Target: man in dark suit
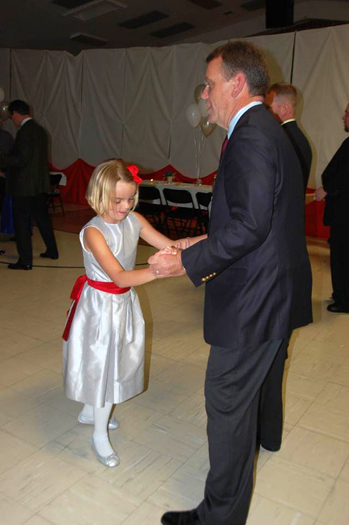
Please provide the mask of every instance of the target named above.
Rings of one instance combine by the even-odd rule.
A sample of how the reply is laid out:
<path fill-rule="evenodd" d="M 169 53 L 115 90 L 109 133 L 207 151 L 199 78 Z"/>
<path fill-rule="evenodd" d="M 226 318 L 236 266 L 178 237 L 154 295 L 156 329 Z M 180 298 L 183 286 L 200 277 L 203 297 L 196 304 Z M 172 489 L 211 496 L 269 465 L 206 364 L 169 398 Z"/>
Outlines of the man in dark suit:
<path fill-rule="evenodd" d="M 0 168 L 8 171 L 7 192 L 12 198 L 15 235 L 19 260 L 15 263 L 8 264 L 8 268 L 14 270 L 32 270 L 31 218 L 34 218 L 46 246 L 46 252 L 42 253 L 40 257 L 58 259 L 58 251 L 49 215 L 46 206 L 46 193 L 50 190 L 48 160 L 48 141 L 46 131 L 31 118 L 28 104 L 20 100 L 14 100 L 9 105 L 10 118 L 19 129 L 17 133 L 13 149 L 10 154 L 0 154 Z"/>
<path fill-rule="evenodd" d="M 330 226 L 330 250 L 331 272 L 334 303 L 328 305 L 327 310 L 333 313 L 349 313 L 349 246 L 348 239 L 349 217 L 349 137 L 342 144 L 326 168 L 322 175 L 323 187 L 318 188 L 315 193 L 316 200 L 321 200 L 325 198 L 324 224 Z M 349 103 L 345 110 L 342 118 L 345 131 L 349 133 Z"/>
<path fill-rule="evenodd" d="M 11 135 L 8 131 L 2 129 L 3 125 L 3 118 L 0 117 L 0 153 L 9 153 L 13 145 L 13 139 Z M 5 195 L 5 174 L 0 171 L 0 212 L 1 214 L 4 199 Z M 2 255 L 6 252 L 4 250 L 0 250 L 0 255 Z"/>
<path fill-rule="evenodd" d="M 206 283 L 204 323 L 205 340 L 211 347 L 207 368 L 205 387 L 210 468 L 206 482 L 204 499 L 196 510 L 167 513 L 162 518 L 163 525 L 242 525 L 246 523 L 253 482 L 253 465 L 258 433 L 267 439 L 270 415 L 281 407 L 281 385 L 288 341 L 293 329 L 311 322 L 311 271 L 305 243 L 303 188 L 296 176 L 302 177 L 300 165 L 290 141 L 262 102 L 269 83 L 267 67 L 261 53 L 249 43 L 235 41 L 218 48 L 207 57 L 206 86 L 201 97 L 206 100 L 209 119 L 228 131 L 228 141 L 221 156 L 212 203 L 208 237 L 198 242 L 191 240 L 189 248 L 172 254 L 158 253 L 149 259 L 153 273 L 158 277 L 180 275 L 185 271 L 196 287 Z M 266 403 L 269 388 L 279 392 L 278 407 L 269 408 Z"/>
<path fill-rule="evenodd" d="M 265 100 L 265 104 L 271 111 L 275 117 L 281 124 L 292 144 L 296 152 L 302 168 L 303 177 L 304 193 L 306 192 L 312 160 L 312 152 L 308 140 L 298 125 L 295 118 L 297 102 L 297 92 L 293 85 L 285 83 L 276 83 L 270 87 Z"/>

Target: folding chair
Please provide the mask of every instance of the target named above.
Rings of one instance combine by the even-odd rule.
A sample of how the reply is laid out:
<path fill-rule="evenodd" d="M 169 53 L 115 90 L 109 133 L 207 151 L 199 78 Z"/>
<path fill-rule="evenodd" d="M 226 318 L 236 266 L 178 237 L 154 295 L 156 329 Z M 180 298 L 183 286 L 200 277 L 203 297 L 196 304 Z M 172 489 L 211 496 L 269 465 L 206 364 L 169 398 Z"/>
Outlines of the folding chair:
<path fill-rule="evenodd" d="M 50 184 L 51 188 L 47 195 L 47 208 L 48 210 L 51 206 L 54 212 L 56 208 L 61 208 L 64 216 L 65 214 L 62 198 L 58 187 L 62 177 L 62 174 L 59 173 L 55 174 L 50 174 Z"/>
<path fill-rule="evenodd" d="M 191 193 L 186 190 L 164 188 L 163 192 L 166 203 L 166 207 L 164 219 L 164 227 L 169 235 L 169 223 L 170 219 L 179 238 L 189 236 L 192 229 L 193 220 L 196 214 L 196 212 Z M 184 208 L 183 204 L 187 205 Z"/>
<path fill-rule="evenodd" d="M 196 195 L 198 206 L 197 221 L 195 229 L 195 235 L 207 233 L 209 220 L 209 207 L 212 197 L 212 192 L 206 193 L 202 192 L 198 192 Z"/>
<path fill-rule="evenodd" d="M 145 186 L 139 185 L 139 200 L 137 210 L 142 215 L 147 218 L 149 218 L 157 229 L 162 230 L 163 223 L 162 222 L 162 215 L 164 208 L 161 202 L 161 197 L 159 189 L 155 187 Z M 158 201 L 158 204 L 154 203 L 154 201 Z"/>

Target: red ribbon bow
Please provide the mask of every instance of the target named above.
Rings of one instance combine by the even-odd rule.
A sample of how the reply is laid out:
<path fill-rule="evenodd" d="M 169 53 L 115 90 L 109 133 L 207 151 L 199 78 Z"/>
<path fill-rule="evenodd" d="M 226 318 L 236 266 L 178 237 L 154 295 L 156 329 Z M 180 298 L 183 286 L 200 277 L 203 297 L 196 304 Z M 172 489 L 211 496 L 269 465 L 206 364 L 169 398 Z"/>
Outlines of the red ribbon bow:
<path fill-rule="evenodd" d="M 139 170 L 139 168 L 135 165 L 131 165 L 127 166 L 127 168 L 130 172 L 132 176 L 134 181 L 137 183 L 141 183 L 142 181 L 142 179 L 138 176 Z"/>

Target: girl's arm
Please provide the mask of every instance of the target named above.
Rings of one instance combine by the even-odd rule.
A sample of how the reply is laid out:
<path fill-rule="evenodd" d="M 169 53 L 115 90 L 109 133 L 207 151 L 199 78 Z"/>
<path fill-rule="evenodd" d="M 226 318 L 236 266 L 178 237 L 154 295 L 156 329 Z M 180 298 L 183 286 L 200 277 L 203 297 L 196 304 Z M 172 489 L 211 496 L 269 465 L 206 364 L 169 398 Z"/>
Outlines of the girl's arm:
<path fill-rule="evenodd" d="M 140 237 L 145 240 L 149 244 L 161 250 L 162 249 L 170 245 L 174 245 L 178 248 L 184 249 L 196 243 L 207 238 L 207 234 L 194 237 L 182 239 L 175 241 L 170 239 L 155 229 L 143 216 L 136 212 L 134 212 L 138 219 L 141 224 L 141 230 Z"/>
<path fill-rule="evenodd" d="M 143 216 L 136 212 L 133 212 L 139 221 L 141 225 L 140 237 L 152 246 L 157 248 L 160 250 L 170 245 L 174 245 L 175 242 L 164 235 L 154 228 Z"/>
<path fill-rule="evenodd" d="M 110 250 L 102 233 L 97 229 L 93 227 L 87 227 L 84 232 L 84 245 L 87 250 L 93 253 L 94 257 L 102 268 L 116 285 L 122 288 L 127 287 L 140 285 L 151 281 L 156 278 L 151 272 L 150 267 L 142 269 L 126 271 L 114 256 Z"/>
<path fill-rule="evenodd" d="M 175 244 L 176 248 L 179 248 L 183 250 L 207 238 L 207 234 L 203 234 L 203 235 L 192 237 L 183 238 L 176 241 L 175 240 Z"/>

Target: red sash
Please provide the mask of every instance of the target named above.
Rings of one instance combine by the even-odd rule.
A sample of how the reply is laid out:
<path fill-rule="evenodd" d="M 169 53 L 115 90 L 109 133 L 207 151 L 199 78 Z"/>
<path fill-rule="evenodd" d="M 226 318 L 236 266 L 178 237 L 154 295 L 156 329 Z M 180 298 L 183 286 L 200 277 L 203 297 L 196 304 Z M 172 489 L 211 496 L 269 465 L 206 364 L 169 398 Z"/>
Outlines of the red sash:
<path fill-rule="evenodd" d="M 73 287 L 70 297 L 74 302 L 74 303 L 68 313 L 68 317 L 62 338 L 66 341 L 68 340 L 70 329 L 81 294 L 85 283 L 88 282 L 89 286 L 102 291 L 113 294 L 122 294 L 128 292 L 130 289 L 130 287 L 124 288 L 120 288 L 113 282 L 97 281 L 90 279 L 85 275 L 78 277 Z"/>

